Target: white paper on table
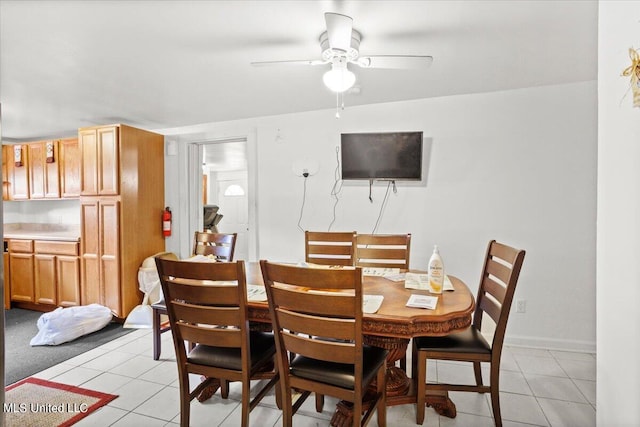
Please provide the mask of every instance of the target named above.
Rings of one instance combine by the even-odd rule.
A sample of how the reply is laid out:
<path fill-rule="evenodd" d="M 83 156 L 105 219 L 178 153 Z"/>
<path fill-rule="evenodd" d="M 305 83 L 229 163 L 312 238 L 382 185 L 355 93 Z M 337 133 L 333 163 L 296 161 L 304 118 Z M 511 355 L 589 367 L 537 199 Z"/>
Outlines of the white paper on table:
<path fill-rule="evenodd" d="M 264 287 L 260 285 L 247 284 L 247 300 L 255 302 L 267 301 L 267 297 L 266 292 Z"/>
<path fill-rule="evenodd" d="M 376 313 L 380 307 L 383 301 L 384 297 L 383 295 L 368 295 L 364 294 L 363 297 L 363 313 Z"/>
<path fill-rule="evenodd" d="M 428 276 L 428 274 L 424 273 L 406 273 L 405 278 L 405 288 L 411 289 L 426 290 L 430 290 Z M 449 276 L 445 275 L 443 286 L 443 291 L 453 291 L 454 288 Z"/>
<path fill-rule="evenodd" d="M 407 307 L 421 308 L 430 309 L 435 309 L 438 301 L 438 297 L 431 296 L 425 295 L 412 294 L 406 304 Z"/>
<path fill-rule="evenodd" d="M 391 276 L 396 275 L 400 273 L 400 268 L 372 267 L 364 267 L 363 270 L 363 276 L 375 276 L 380 277 Z"/>

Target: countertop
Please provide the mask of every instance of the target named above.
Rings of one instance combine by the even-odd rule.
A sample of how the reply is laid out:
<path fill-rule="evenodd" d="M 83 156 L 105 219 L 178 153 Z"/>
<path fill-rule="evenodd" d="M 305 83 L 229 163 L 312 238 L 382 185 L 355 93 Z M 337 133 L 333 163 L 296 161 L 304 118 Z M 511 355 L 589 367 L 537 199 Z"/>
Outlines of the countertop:
<path fill-rule="evenodd" d="M 43 240 L 68 241 L 79 241 L 80 237 L 80 225 L 75 225 L 40 223 L 9 223 L 3 225 L 3 239 L 10 239 Z"/>

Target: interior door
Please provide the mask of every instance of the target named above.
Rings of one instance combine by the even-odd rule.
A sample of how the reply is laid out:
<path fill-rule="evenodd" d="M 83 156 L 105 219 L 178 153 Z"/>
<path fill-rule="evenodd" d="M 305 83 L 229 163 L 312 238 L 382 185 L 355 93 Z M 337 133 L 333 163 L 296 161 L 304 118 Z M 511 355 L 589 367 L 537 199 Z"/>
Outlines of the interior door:
<path fill-rule="evenodd" d="M 249 260 L 248 239 L 248 231 L 249 227 L 248 212 L 247 179 L 246 172 L 244 178 L 218 181 L 218 201 L 220 208 L 219 212 L 223 214 L 223 218 L 218 227 L 220 232 L 229 233 L 237 233 L 237 237 L 234 258 L 236 260 Z"/>

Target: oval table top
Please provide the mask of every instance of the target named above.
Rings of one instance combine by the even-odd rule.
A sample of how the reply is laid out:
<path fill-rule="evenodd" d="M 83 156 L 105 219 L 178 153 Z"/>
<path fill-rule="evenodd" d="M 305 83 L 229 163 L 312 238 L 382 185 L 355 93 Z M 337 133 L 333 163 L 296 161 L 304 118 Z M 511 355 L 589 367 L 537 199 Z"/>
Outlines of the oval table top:
<path fill-rule="evenodd" d="M 385 298 L 376 313 L 363 313 L 363 332 L 368 335 L 409 339 L 418 336 L 442 336 L 456 330 L 469 327 L 475 306 L 475 299 L 466 284 L 456 277 L 448 275 L 454 287 L 454 291 L 444 291 L 442 295 L 437 295 L 438 301 L 435 310 L 428 309 L 405 307 L 411 294 L 434 295 L 425 290 L 407 289 L 404 281 L 392 281 L 383 277 L 364 275 L 363 280 L 363 293 L 369 295 L 381 295 Z M 249 302 L 249 316 L 252 321 L 265 322 L 271 322 L 267 302 Z M 259 263 L 255 262 L 245 262 L 247 282 L 251 284 L 263 285 L 263 280 L 260 269 Z"/>

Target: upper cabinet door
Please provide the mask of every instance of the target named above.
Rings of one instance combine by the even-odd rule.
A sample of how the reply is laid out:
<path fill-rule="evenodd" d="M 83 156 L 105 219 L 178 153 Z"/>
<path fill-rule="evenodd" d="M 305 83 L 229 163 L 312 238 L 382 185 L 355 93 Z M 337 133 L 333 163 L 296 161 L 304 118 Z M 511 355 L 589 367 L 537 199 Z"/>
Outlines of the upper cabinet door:
<path fill-rule="evenodd" d="M 77 198 L 80 194 L 80 154 L 78 140 L 77 138 L 64 139 L 59 141 L 59 161 L 60 183 L 60 194 L 62 198 Z"/>
<path fill-rule="evenodd" d="M 44 167 L 45 161 L 45 145 L 41 142 L 26 144 L 28 149 L 29 167 L 29 174 L 30 196 L 31 199 L 41 199 L 45 197 L 45 171 Z"/>
<path fill-rule="evenodd" d="M 61 162 L 61 157 L 60 155 L 58 141 L 48 141 L 43 143 L 45 148 L 44 167 L 44 185 L 45 191 L 44 197 L 50 199 L 60 199 L 60 182 L 59 169 Z"/>
<path fill-rule="evenodd" d="M 98 195 L 98 183 L 97 179 L 98 175 L 98 156 L 97 133 L 96 129 L 79 130 L 79 138 L 80 156 L 81 160 L 80 165 L 81 181 L 81 195 Z"/>
<path fill-rule="evenodd" d="M 28 149 L 29 167 L 29 171 L 30 199 L 41 199 L 45 198 L 52 199 L 56 199 L 60 198 L 59 183 L 59 157 L 57 141 L 42 141 L 27 144 Z"/>
<path fill-rule="evenodd" d="M 100 195 L 119 195 L 119 128 L 115 126 L 106 126 L 104 127 L 83 129 L 79 130 L 79 138 L 81 161 L 80 165 L 81 175 L 81 196 Z"/>
<path fill-rule="evenodd" d="M 17 144 L 15 145 L 10 145 L 8 150 L 9 154 L 7 161 L 9 194 L 9 200 L 29 200 L 29 162 L 27 145 Z"/>
<path fill-rule="evenodd" d="M 118 127 L 110 126 L 97 129 L 98 151 L 98 195 L 119 195 L 119 148 Z"/>

